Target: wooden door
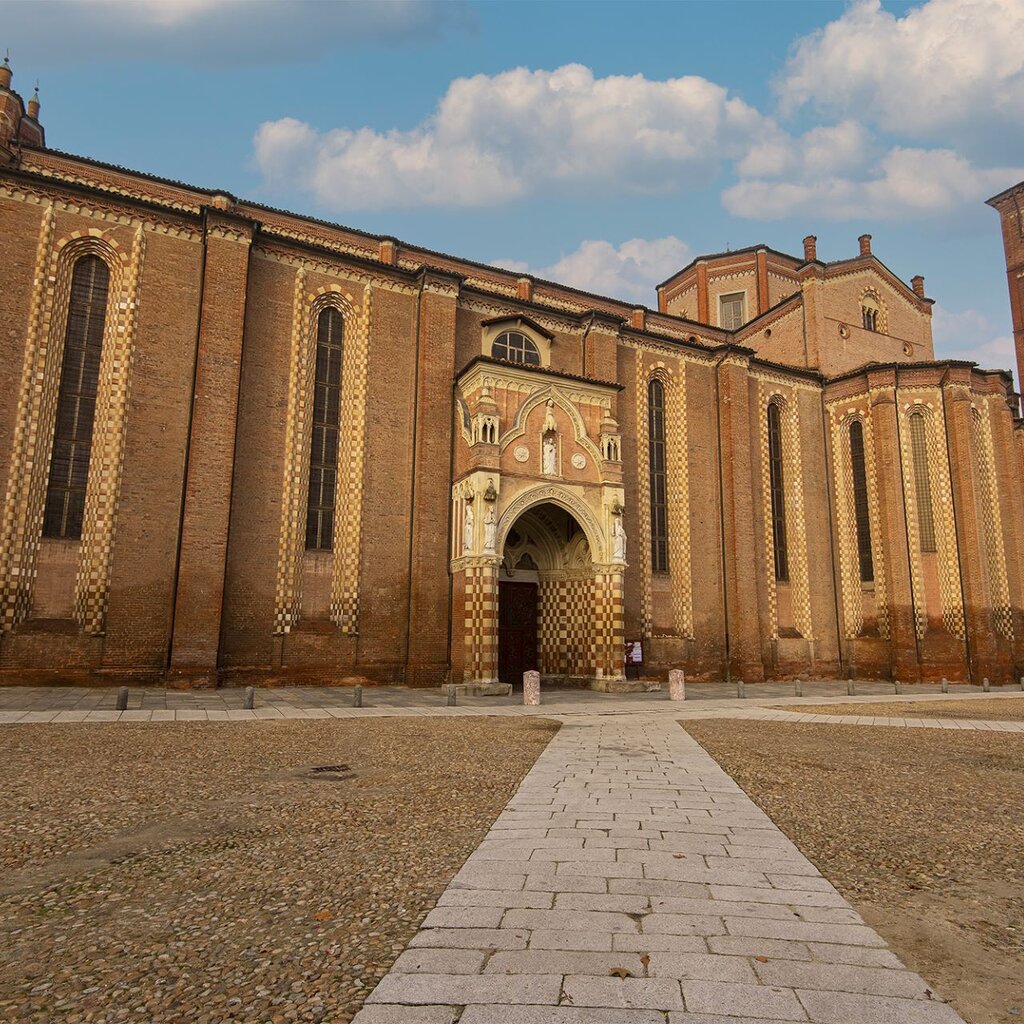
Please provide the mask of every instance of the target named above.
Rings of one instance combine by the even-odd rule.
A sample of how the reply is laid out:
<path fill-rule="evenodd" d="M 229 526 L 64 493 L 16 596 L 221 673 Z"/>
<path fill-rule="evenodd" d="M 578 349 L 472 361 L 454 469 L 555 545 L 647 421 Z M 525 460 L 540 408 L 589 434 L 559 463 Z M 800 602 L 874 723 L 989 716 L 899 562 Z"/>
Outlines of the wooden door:
<path fill-rule="evenodd" d="M 538 669 L 538 587 L 535 583 L 499 581 L 498 669 L 500 681 L 521 687 L 523 672 Z"/>

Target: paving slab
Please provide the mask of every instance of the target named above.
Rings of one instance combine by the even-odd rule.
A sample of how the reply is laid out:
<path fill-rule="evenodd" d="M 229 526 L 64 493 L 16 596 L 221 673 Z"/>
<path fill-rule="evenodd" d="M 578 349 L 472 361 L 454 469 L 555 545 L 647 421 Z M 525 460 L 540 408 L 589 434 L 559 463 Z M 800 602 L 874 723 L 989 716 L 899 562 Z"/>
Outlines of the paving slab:
<path fill-rule="evenodd" d="M 559 716 L 564 723 L 481 844 L 462 867 L 393 969 L 377 986 L 354 1024 L 419 1024 L 421 1018 L 404 1014 L 430 1010 L 441 1022 L 452 1007 L 460 1024 L 755 1024 L 840 1024 L 963 1024 L 920 977 L 907 970 L 878 935 L 674 719 L 661 714 Z"/>

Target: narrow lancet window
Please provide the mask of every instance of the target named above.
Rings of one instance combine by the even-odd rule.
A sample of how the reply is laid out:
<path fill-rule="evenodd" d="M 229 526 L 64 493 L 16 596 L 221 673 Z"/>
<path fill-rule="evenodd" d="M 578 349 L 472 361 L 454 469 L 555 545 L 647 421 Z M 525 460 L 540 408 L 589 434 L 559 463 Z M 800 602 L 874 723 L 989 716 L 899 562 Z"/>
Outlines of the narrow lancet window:
<path fill-rule="evenodd" d="M 318 315 L 312 434 L 311 442 L 306 537 L 306 549 L 329 550 L 333 547 L 337 483 L 337 467 L 339 442 L 343 339 L 343 320 L 338 309 L 327 307 Z"/>
<path fill-rule="evenodd" d="M 863 426 L 859 421 L 854 421 L 850 428 L 850 448 L 857 544 L 861 582 L 873 582 L 874 576 L 871 543 L 870 523 Z"/>
<path fill-rule="evenodd" d="M 94 255 L 86 255 L 78 260 L 73 270 L 58 397 L 54 439 L 44 516 L 43 535 L 52 538 L 77 539 L 81 537 L 96 401 L 99 371 L 109 286 L 109 271 L 102 259 Z"/>
<path fill-rule="evenodd" d="M 932 491 L 930 479 L 925 416 L 919 412 L 909 415 L 909 425 L 911 446 L 914 471 L 915 493 L 917 508 L 917 519 L 920 547 L 923 552 L 935 552 L 936 548 Z"/>
<path fill-rule="evenodd" d="M 785 582 L 789 580 L 784 493 L 784 477 L 781 420 L 781 412 L 779 404 L 773 401 L 769 403 L 767 414 L 771 511 L 775 577 L 778 582 Z"/>
<path fill-rule="evenodd" d="M 649 382 L 648 394 L 649 460 L 651 539 L 651 562 L 653 571 L 665 573 L 668 569 L 668 545 L 666 450 L 665 421 L 665 391 L 661 381 L 654 379 Z"/>

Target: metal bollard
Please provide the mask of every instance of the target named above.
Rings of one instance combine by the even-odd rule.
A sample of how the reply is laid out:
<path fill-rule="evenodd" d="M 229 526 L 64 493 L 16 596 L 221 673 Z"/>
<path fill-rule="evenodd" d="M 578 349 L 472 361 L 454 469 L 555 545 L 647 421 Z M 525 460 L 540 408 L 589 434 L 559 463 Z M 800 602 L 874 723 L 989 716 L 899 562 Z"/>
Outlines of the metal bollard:
<path fill-rule="evenodd" d="M 119 711 L 123 711 L 127 710 L 129 692 L 128 687 L 123 686 L 119 688 L 117 696 L 116 709 Z"/>
<path fill-rule="evenodd" d="M 804 693 L 803 688 L 803 684 L 802 680 L 798 679 L 795 682 L 795 697 L 803 697 Z"/>
<path fill-rule="evenodd" d="M 737 682 L 737 697 L 744 700 L 746 696 L 745 691 L 745 685 L 742 679 Z"/>
<path fill-rule="evenodd" d="M 855 690 L 854 681 L 850 678 L 847 682 L 847 696 L 855 696 Z"/>
<path fill-rule="evenodd" d="M 990 692 L 990 681 L 988 677 L 984 677 L 982 686 L 983 692 Z"/>
<path fill-rule="evenodd" d="M 669 672 L 669 697 L 670 701 L 685 701 L 685 674 L 684 670 L 678 669 L 671 669 Z"/>
<path fill-rule="evenodd" d="M 250 710 L 254 709 L 255 695 L 255 691 L 254 687 L 250 686 L 245 689 L 244 704 L 244 710 Z"/>
<path fill-rule="evenodd" d="M 943 677 L 941 680 L 941 692 L 945 694 L 949 692 L 949 684 L 947 678 Z"/>
<path fill-rule="evenodd" d="M 353 707 L 359 708 L 363 706 L 363 689 L 361 685 L 356 685 L 353 689 Z"/>
<path fill-rule="evenodd" d="M 447 686 L 447 707 L 453 707 L 457 705 L 457 692 L 456 685 L 449 683 Z"/>
<path fill-rule="evenodd" d="M 523 705 L 537 706 L 541 704 L 540 683 L 540 676 L 539 672 L 534 670 L 524 672 L 523 677 Z"/>
<path fill-rule="evenodd" d="M 903 693 L 902 684 L 897 678 L 894 682 L 894 690 L 895 694 L 899 695 Z"/>

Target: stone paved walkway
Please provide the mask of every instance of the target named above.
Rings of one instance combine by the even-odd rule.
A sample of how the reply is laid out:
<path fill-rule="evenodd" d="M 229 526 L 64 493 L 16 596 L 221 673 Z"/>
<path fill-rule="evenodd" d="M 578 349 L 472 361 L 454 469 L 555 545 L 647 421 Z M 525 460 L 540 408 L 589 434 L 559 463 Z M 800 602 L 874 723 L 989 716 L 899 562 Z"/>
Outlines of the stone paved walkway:
<path fill-rule="evenodd" d="M 669 716 L 572 716 L 548 746 L 484 841 L 459 871 L 410 944 L 372 994 L 353 1024 L 696 1024 L 759 1024 L 812 1021 L 821 1024 L 962 1024 L 961 1018 L 905 967 L 799 851 L 711 758 Z"/>

